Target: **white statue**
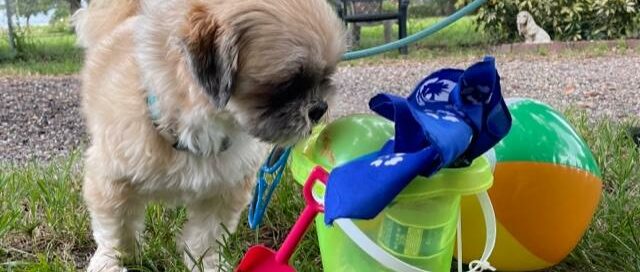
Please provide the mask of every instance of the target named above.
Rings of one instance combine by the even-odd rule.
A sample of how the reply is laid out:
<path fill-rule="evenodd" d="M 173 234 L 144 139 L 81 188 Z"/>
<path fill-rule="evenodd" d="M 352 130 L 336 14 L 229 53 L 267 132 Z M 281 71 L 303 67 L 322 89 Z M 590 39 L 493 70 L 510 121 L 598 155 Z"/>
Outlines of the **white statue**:
<path fill-rule="evenodd" d="M 546 31 L 536 24 L 532 16 L 529 12 L 525 11 L 520 11 L 517 16 L 517 25 L 518 33 L 525 37 L 525 43 L 550 43 L 551 39 L 549 35 Z"/>

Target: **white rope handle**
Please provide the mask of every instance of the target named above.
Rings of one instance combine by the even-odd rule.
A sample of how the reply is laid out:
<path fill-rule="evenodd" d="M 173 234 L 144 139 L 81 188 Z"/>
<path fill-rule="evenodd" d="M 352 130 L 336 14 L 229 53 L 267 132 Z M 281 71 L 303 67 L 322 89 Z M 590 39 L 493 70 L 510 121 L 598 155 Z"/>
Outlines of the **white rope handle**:
<path fill-rule="evenodd" d="M 457 265 L 458 272 L 462 272 L 463 270 L 462 256 L 463 252 L 462 247 L 462 217 L 461 208 L 458 212 L 457 233 L 456 231 L 457 239 Z"/>
<path fill-rule="evenodd" d="M 350 239 L 361 249 L 386 268 L 399 272 L 428 272 L 428 271 L 406 263 L 386 251 L 371 239 L 350 219 L 337 219 L 333 223 L 341 228 Z M 469 271 L 477 272 L 487 270 L 495 271 L 496 269 L 489 264 L 488 260 L 491 255 L 495 245 L 496 233 L 497 232 L 495 214 L 487 191 L 476 194 L 483 212 L 486 229 L 486 239 L 484 251 L 480 260 L 475 260 L 469 263 Z M 461 218 L 459 214 L 458 223 L 458 264 L 459 272 L 462 272 L 462 257 L 461 250 L 462 246 L 461 235 Z M 314 195 L 319 204 L 324 204 L 324 199 Z"/>
<path fill-rule="evenodd" d="M 470 271 L 474 272 L 488 270 L 495 271 L 496 269 L 490 265 L 488 261 L 494 249 L 496 240 L 497 232 L 497 228 L 496 219 L 493 207 L 488 193 L 485 191 L 476 195 L 482 208 L 486 230 L 485 247 L 481 259 L 470 262 L 469 267 Z"/>

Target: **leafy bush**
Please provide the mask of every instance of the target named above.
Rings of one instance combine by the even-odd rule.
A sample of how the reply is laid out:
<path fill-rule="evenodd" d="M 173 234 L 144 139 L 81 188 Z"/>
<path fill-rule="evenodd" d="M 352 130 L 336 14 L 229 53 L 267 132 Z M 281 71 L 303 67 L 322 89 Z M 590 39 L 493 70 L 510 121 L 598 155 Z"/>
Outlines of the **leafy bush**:
<path fill-rule="evenodd" d="M 408 12 L 410 17 L 415 18 L 420 18 L 442 16 L 447 16 L 455 11 L 455 0 L 431 0 L 427 1 L 423 1 L 423 3 L 416 1 L 412 1 L 409 6 Z"/>
<path fill-rule="evenodd" d="M 449 15 L 455 11 L 455 5 L 458 0 L 411 0 L 408 7 L 408 14 L 410 18 L 419 18 L 436 17 L 445 16 Z M 388 12 L 397 12 L 398 8 L 398 0 L 383 0 L 382 5 L 382 10 Z M 341 1 L 331 0 L 327 0 L 334 5 L 341 5 Z"/>
<path fill-rule="evenodd" d="M 478 10 L 477 24 L 491 37 L 494 42 L 507 42 L 519 40 L 516 23 L 516 16 L 519 11 L 527 11 L 531 13 L 537 24 L 547 31 L 554 40 L 585 40 L 614 39 L 636 37 L 640 28 L 640 17 L 638 0 L 559 0 L 551 1 L 529 0 L 490 0 Z M 457 6 L 460 7 L 467 4 L 471 0 L 458 0 Z"/>
<path fill-rule="evenodd" d="M 594 30 L 598 38 L 602 37 L 609 38 L 638 37 L 638 32 L 640 29 L 640 6 L 638 0 L 603 0 L 599 1 L 594 1 L 594 9 L 596 13 L 594 17 L 595 25 L 601 26 Z"/>

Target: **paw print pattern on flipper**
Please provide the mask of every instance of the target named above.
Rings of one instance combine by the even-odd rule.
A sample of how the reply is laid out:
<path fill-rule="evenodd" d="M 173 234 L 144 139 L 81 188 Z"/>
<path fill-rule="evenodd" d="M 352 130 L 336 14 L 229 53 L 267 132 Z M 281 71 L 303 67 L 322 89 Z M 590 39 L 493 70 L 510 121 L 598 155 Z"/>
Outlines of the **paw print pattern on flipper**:
<path fill-rule="evenodd" d="M 375 167 L 386 166 L 394 166 L 403 161 L 404 159 L 404 153 L 397 153 L 399 154 L 380 156 L 377 160 L 373 161 L 370 165 Z"/>
<path fill-rule="evenodd" d="M 451 122 L 460 122 L 460 120 L 456 115 L 456 114 L 450 111 L 444 110 L 436 110 L 436 111 L 428 109 L 423 110 L 423 111 L 426 115 L 431 117 L 435 119 L 439 119 Z"/>

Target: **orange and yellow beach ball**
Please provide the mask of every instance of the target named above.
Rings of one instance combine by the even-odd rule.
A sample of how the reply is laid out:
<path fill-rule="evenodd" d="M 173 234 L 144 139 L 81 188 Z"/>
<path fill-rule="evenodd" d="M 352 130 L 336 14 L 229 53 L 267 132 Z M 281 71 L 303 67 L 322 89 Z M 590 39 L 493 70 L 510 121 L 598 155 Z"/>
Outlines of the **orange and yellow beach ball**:
<path fill-rule="evenodd" d="M 561 262 L 575 247 L 588 227 L 598 204 L 602 190 L 601 175 L 593 155 L 584 141 L 561 115 L 549 106 L 537 101 L 528 99 L 508 99 L 507 103 L 513 118 L 513 123 L 510 133 L 494 148 L 496 162 L 493 185 L 489 192 L 495 211 L 498 223 L 496 245 L 490 263 L 500 271 L 527 271 L 543 269 Z M 485 232 L 481 209 L 475 197 L 465 197 L 462 202 L 462 212 L 463 260 L 467 262 L 479 258 L 484 248 Z"/>

